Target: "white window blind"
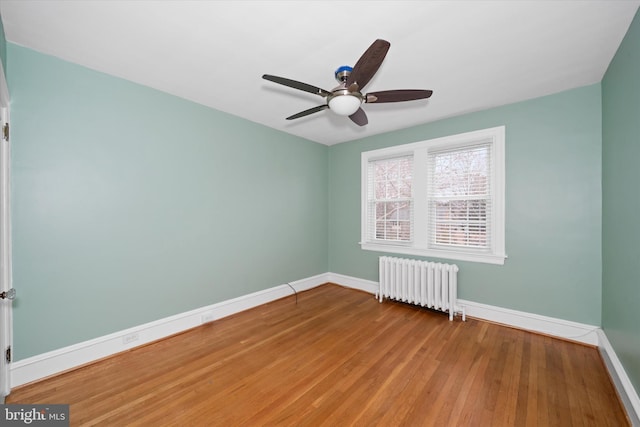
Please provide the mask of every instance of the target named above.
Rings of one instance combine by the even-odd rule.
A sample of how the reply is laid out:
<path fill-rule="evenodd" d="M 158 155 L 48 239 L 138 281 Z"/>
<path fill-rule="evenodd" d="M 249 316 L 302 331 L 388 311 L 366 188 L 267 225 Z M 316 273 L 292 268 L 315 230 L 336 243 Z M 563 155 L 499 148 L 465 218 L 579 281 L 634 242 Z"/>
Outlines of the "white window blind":
<path fill-rule="evenodd" d="M 408 155 L 399 157 L 377 160 L 373 160 L 368 163 L 368 204 L 367 208 L 368 212 L 368 236 L 370 240 L 382 241 L 411 242 L 413 234 L 413 210 L 412 187 L 413 157 Z"/>
<path fill-rule="evenodd" d="M 429 152 L 428 159 L 429 186 L 427 191 L 428 197 L 429 247 L 448 249 L 456 247 L 487 251 L 491 251 L 492 198 L 491 177 L 492 165 L 491 144 L 486 144 L 447 150 L 434 150 Z"/>

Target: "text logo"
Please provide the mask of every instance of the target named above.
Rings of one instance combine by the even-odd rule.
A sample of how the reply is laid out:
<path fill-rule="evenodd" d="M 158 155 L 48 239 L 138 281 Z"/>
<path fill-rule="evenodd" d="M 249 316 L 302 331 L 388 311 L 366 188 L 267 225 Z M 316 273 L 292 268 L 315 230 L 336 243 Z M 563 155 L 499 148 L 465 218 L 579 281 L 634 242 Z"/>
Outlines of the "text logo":
<path fill-rule="evenodd" d="M 49 405 L 43 404 L 2 404 L 0 407 L 0 425 L 5 426 L 23 426 L 56 427 L 69 426 L 69 405 L 65 404 L 53 404 Z"/>

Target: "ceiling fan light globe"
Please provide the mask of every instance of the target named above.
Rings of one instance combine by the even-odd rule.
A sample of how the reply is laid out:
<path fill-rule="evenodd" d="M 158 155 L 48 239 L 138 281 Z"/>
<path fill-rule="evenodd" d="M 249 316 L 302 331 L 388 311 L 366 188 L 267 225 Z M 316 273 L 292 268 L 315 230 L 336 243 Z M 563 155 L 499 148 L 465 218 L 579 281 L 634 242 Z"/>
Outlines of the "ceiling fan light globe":
<path fill-rule="evenodd" d="M 355 96 L 351 95 L 343 95 L 339 96 L 336 96 L 329 100 L 328 104 L 331 111 L 338 115 L 345 116 L 349 116 L 355 113 L 360 107 L 361 103 L 361 99 Z"/>

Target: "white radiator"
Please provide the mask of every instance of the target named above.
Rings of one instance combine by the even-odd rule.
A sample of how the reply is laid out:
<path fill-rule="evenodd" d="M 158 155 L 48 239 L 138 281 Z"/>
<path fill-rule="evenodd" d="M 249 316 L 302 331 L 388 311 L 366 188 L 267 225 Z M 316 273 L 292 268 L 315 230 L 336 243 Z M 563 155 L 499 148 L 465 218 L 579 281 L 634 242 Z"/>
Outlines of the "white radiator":
<path fill-rule="evenodd" d="M 453 320 L 455 313 L 461 312 L 463 321 L 467 320 L 464 307 L 457 306 L 457 275 L 458 269 L 457 265 L 422 261 L 383 256 L 379 258 L 379 291 L 376 296 L 381 303 L 384 298 L 388 298 L 450 313 L 449 320 Z"/>

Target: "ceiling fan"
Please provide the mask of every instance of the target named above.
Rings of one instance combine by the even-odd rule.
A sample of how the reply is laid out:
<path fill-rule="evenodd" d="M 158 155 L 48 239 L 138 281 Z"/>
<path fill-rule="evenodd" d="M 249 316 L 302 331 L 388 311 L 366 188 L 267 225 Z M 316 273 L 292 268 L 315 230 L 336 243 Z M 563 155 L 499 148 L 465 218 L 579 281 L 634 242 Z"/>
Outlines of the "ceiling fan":
<path fill-rule="evenodd" d="M 321 96 L 326 99 L 326 104 L 308 109 L 288 117 L 286 119 L 291 120 L 303 117 L 323 110 L 328 109 L 341 116 L 347 116 L 355 123 L 360 126 L 365 126 L 369 121 L 364 111 L 361 107 L 361 103 L 384 103 L 408 101 L 429 98 L 432 94 L 432 90 L 418 90 L 410 89 L 381 91 L 362 94 L 362 90 L 378 70 L 390 47 L 390 42 L 377 38 L 358 60 L 354 67 L 342 66 L 335 71 L 335 78 L 341 84 L 330 91 L 297 81 L 281 77 L 265 74 L 261 77 L 267 80 L 286 86 Z"/>

